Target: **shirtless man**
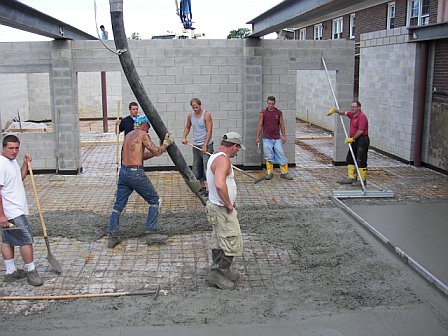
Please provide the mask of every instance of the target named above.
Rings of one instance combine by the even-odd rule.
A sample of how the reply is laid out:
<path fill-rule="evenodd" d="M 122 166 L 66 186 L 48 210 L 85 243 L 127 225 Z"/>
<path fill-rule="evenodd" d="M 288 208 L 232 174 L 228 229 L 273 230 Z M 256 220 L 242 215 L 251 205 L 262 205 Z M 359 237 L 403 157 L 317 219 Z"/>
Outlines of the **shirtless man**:
<path fill-rule="evenodd" d="M 109 222 L 107 243 L 109 248 L 113 248 L 122 241 L 118 234 L 119 228 L 119 217 L 126 205 L 129 197 L 134 190 L 149 204 L 147 219 L 145 225 L 146 233 L 146 242 L 148 245 L 165 241 L 168 237 L 164 235 L 156 234 L 159 210 L 159 197 L 153 185 L 144 172 L 143 165 L 143 160 L 159 156 L 174 142 L 172 135 L 167 133 L 162 145 L 158 147 L 154 144 L 147 132 L 149 128 L 149 122 L 146 116 L 140 116 L 137 120 L 138 128 L 126 135 L 123 145 L 122 163 L 119 175 L 116 197 L 111 216 Z"/>

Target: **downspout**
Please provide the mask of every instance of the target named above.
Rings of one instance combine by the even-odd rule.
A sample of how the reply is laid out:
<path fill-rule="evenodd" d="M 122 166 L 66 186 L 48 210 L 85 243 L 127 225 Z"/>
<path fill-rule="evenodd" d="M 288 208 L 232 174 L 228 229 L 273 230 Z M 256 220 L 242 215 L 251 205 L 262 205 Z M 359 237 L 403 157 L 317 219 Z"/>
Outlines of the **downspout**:
<path fill-rule="evenodd" d="M 417 115 L 416 130 L 415 139 L 414 162 L 414 167 L 421 167 L 422 163 L 422 151 L 423 135 L 424 121 L 425 111 L 426 89 L 427 83 L 428 61 L 428 42 L 420 42 L 420 55 L 419 60 L 418 69 L 417 73 L 420 74 L 420 82 L 418 91 L 417 104 Z"/>

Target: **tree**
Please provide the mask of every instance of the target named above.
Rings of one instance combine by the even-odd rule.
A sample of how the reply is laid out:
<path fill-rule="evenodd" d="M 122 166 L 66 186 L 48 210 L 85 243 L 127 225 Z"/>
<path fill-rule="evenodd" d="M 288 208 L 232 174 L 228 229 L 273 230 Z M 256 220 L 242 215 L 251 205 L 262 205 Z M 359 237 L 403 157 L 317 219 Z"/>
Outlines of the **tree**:
<path fill-rule="evenodd" d="M 130 35 L 132 36 L 128 39 L 135 40 L 141 40 L 141 38 L 139 34 L 140 33 L 134 32 Z"/>
<path fill-rule="evenodd" d="M 251 34 L 251 30 L 247 28 L 238 28 L 237 30 L 233 30 L 228 34 L 227 39 L 232 39 L 236 38 L 237 39 L 241 39 L 246 37 Z"/>

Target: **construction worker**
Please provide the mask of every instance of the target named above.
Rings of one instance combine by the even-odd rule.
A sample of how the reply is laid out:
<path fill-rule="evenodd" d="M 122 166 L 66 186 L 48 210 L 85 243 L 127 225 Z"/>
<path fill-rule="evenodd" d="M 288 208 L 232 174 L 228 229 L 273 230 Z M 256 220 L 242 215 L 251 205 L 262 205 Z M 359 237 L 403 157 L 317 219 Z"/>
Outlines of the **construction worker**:
<path fill-rule="evenodd" d="M 207 218 L 213 229 L 212 234 L 213 243 L 212 250 L 212 260 L 213 262 L 208 275 L 208 281 L 213 284 L 222 289 L 233 289 L 235 281 L 239 280 L 239 274 L 230 269 L 234 257 L 242 255 L 243 244 L 239 222 L 234 204 L 237 194 L 236 184 L 234 178 L 234 172 L 230 161 L 238 152 L 240 148 L 246 149 L 243 145 L 241 135 L 235 132 L 228 132 L 223 137 L 218 151 L 209 158 L 207 170 L 207 181 L 209 192 L 209 200 L 206 206 Z"/>
<path fill-rule="evenodd" d="M 129 105 L 129 112 L 131 113 L 120 121 L 118 119 L 115 123 L 119 125 L 119 133 L 120 133 L 124 131 L 126 136 L 127 134 L 135 129 L 137 119 L 139 111 L 139 107 L 138 103 L 132 101 Z"/>
<path fill-rule="evenodd" d="M 100 25 L 101 35 L 101 40 L 108 40 L 108 33 L 105 29 L 104 25 Z"/>
<path fill-rule="evenodd" d="M 284 153 L 282 144 L 286 142 L 285 124 L 281 111 L 275 107 L 276 100 L 274 96 L 269 96 L 267 99 L 267 107 L 260 112 L 256 136 L 256 142 L 258 147 L 260 144 L 260 135 L 263 130 L 263 148 L 265 159 L 267 173 L 265 177 L 266 180 L 271 180 L 273 177 L 273 173 L 274 163 L 278 163 L 280 166 L 281 173 L 280 177 L 291 181 L 293 177 L 288 171 L 288 160 Z"/>
<path fill-rule="evenodd" d="M 361 186 L 360 178 L 366 185 L 367 167 L 367 162 L 368 150 L 370 142 L 368 134 L 368 121 L 366 116 L 361 110 L 361 104 L 358 100 L 351 103 L 351 111 L 343 112 L 333 108 L 328 111 L 327 115 L 330 116 L 336 113 L 342 116 L 347 116 L 350 120 L 350 130 L 349 137 L 345 139 L 345 143 L 350 144 L 352 148 L 359 170 L 361 176 L 359 178 L 357 175 L 355 164 L 352 156 L 350 150 L 347 152 L 346 161 L 348 165 L 348 170 L 347 177 L 342 179 L 339 183 L 346 184 L 351 184 L 355 186 Z"/>
<path fill-rule="evenodd" d="M 201 100 L 198 98 L 193 98 L 190 102 L 193 111 L 188 114 L 182 138 L 182 144 L 188 144 L 187 137 L 192 127 L 193 129 L 193 145 L 202 149 L 200 150 L 193 148 L 193 157 L 192 172 L 199 181 L 204 194 L 207 195 L 205 179 L 206 181 L 206 172 L 209 155 L 214 151 L 212 138 L 213 122 L 210 112 L 206 111 L 202 108 Z"/>
<path fill-rule="evenodd" d="M 25 154 L 22 166 L 20 168 L 16 160 L 20 146 L 20 140 L 14 135 L 8 135 L 3 138 L 2 144 L 3 148 L 0 157 L 0 226 L 2 229 L 2 241 L 1 250 L 6 269 L 5 282 L 11 282 L 26 278 L 29 284 L 33 286 L 41 286 L 44 281 L 38 273 L 35 266 L 34 260 L 33 237 L 27 218 L 28 212 L 28 208 L 23 181 L 27 175 L 28 162 L 32 162 L 32 156 L 28 153 Z M 17 269 L 15 265 L 14 256 L 14 246 L 19 246 L 21 255 L 24 262 L 24 269 Z"/>
<path fill-rule="evenodd" d="M 143 161 L 152 157 L 161 155 L 174 141 L 171 134 L 167 133 L 162 145 L 158 147 L 154 144 L 148 134 L 149 126 L 149 122 L 146 116 L 140 116 L 137 120 L 138 128 L 128 134 L 125 138 L 123 145 L 122 165 L 120 170 L 115 203 L 109 221 L 107 247 L 113 248 L 122 241 L 118 234 L 119 230 L 119 218 L 122 211 L 125 207 L 129 197 L 134 190 L 149 204 L 149 206 L 145 228 L 147 234 L 145 239 L 148 245 L 163 242 L 169 237 L 156 233 L 159 211 L 159 203 L 160 199 L 153 185 L 144 172 L 143 165 Z"/>

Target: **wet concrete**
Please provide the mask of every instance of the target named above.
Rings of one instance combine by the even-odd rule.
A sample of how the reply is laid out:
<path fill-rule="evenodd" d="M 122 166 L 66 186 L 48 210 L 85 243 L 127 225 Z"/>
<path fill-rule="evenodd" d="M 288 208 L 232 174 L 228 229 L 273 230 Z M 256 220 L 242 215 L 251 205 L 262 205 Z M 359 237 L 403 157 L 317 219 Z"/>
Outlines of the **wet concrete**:
<path fill-rule="evenodd" d="M 147 174 L 164 200 L 160 219 L 160 231 L 171 236 L 165 246 L 151 247 L 143 244 L 143 225 L 148 205 L 138 196 L 132 195 L 121 218 L 124 242 L 112 250 L 106 248 L 104 236 L 116 189 L 114 146 L 109 144 L 82 146 L 84 174 L 79 176 L 36 176 L 36 181 L 55 257 L 63 260 L 64 273 L 58 277 L 51 271 L 45 259 L 46 251 L 39 227 L 29 179 L 25 180 L 30 207 L 32 227 L 36 234 L 36 262 L 46 281 L 43 287 L 33 288 L 24 282 L 7 284 L 0 280 L 0 292 L 4 295 L 47 295 L 69 293 L 97 293 L 103 291 L 137 291 L 161 285 L 163 290 L 156 300 L 153 296 L 141 296 L 36 302 L 32 301 L 0 302 L 1 335 L 86 334 L 112 335 L 123 334 L 135 335 L 152 332 L 159 334 L 215 334 L 302 335 L 444 335 L 448 329 L 448 300 L 432 287 L 342 211 L 335 206 L 329 197 L 333 189 L 341 187 L 336 182 L 345 172 L 345 167 L 333 167 L 325 158 L 331 150 L 331 141 L 308 132 L 296 147 L 297 167 L 291 169 L 294 181 L 281 180 L 277 169 L 274 179 L 254 185 L 251 179 L 237 173 L 238 211 L 245 244 L 243 256 L 235 258 L 234 266 L 242 276 L 234 291 L 223 291 L 209 285 L 205 278 L 210 262 L 209 228 L 201 203 L 190 193 L 178 172 L 152 172 Z M 385 201 L 361 200 L 361 204 L 390 205 L 416 201 L 448 200 L 447 177 L 425 169 L 417 169 L 374 153 L 369 153 L 369 188 L 394 190 L 397 198 Z M 322 154 L 317 160 L 315 153 Z"/>
<path fill-rule="evenodd" d="M 392 245 L 398 247 L 424 267 L 448 287 L 448 204 L 445 202 L 441 203 L 437 203 L 419 203 L 387 205 L 363 205 L 352 206 L 351 209 L 357 213 L 371 225 L 390 240 Z"/>

